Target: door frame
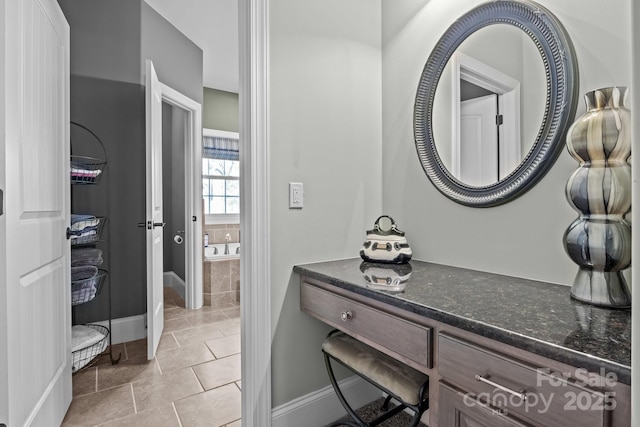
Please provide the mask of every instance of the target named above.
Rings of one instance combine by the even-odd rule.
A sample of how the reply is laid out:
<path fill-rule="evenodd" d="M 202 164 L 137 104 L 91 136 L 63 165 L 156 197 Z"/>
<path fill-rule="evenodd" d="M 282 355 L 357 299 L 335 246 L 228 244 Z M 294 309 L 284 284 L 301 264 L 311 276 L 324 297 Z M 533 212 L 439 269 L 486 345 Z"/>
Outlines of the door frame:
<path fill-rule="evenodd" d="M 202 229 L 204 222 L 202 206 L 202 110 L 201 104 L 161 82 L 160 83 L 162 90 L 162 101 L 174 107 L 180 108 L 186 113 L 185 124 L 185 222 L 185 305 L 187 309 L 194 309 L 201 308 L 203 304 L 203 283 L 202 262 L 203 258 L 202 235 Z"/>
<path fill-rule="evenodd" d="M 498 94 L 499 112 L 504 116 L 503 125 L 499 127 L 500 161 L 501 168 L 499 176 L 503 177 L 512 171 L 512 165 L 520 164 L 522 147 L 520 117 L 520 81 L 488 65 L 460 52 L 455 52 L 451 58 L 452 79 L 451 86 L 452 114 L 452 172 L 455 176 L 459 176 L 460 158 L 460 79 L 464 80 Z"/>
<path fill-rule="evenodd" d="M 271 264 L 269 238 L 270 234 L 270 178 L 269 155 L 269 48 L 269 0 L 248 0 L 239 2 L 240 96 L 240 164 L 241 186 L 240 201 L 241 205 L 240 226 L 242 235 L 241 256 L 241 287 L 240 291 L 241 325 L 242 427 L 270 427 L 272 418 L 271 387 L 271 344 L 273 332 L 271 325 Z"/>

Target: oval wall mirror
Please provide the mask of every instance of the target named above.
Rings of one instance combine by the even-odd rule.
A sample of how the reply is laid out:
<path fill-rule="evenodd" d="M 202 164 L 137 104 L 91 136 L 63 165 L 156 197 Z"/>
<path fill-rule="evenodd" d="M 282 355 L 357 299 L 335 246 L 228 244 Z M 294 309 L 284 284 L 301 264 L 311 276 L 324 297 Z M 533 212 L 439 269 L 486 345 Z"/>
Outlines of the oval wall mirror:
<path fill-rule="evenodd" d="M 517 1 L 496 1 L 478 6 L 453 23 L 440 39 L 429 57 L 420 78 L 414 106 L 414 135 L 417 152 L 425 173 L 438 190 L 453 201 L 472 207 L 488 207 L 503 204 L 523 194 L 544 176 L 562 150 L 565 134 L 573 119 L 577 104 L 577 64 L 571 41 L 559 21 L 547 10 L 533 2 Z"/>

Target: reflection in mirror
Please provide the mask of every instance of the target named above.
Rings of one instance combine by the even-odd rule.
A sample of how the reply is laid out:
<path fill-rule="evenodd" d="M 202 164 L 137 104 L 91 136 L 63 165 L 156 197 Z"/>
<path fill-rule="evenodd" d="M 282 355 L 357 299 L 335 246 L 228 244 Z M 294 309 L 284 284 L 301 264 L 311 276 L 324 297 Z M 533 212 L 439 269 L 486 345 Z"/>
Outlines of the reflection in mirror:
<path fill-rule="evenodd" d="M 440 192 L 457 203 L 474 207 L 490 207 L 509 202 L 532 188 L 549 170 L 562 150 L 566 133 L 576 111 L 578 67 L 573 46 L 562 24 L 549 10 L 530 0 L 503 0 L 486 2 L 472 9 L 451 24 L 430 53 L 419 80 L 414 107 L 413 130 L 418 157 L 426 175 Z M 466 85 L 465 81 L 491 92 L 497 110 L 489 114 L 504 125 L 497 132 L 494 124 L 492 133 L 497 133 L 497 142 L 485 143 L 485 136 L 468 137 L 468 131 L 480 127 L 461 115 L 461 93 Z M 486 157 L 488 167 L 479 162 L 481 157 Z M 505 63 L 502 58 L 510 58 L 511 62 Z M 476 130 L 473 135 L 483 134 Z M 483 111 L 489 107 L 479 107 Z M 469 151 L 469 146 L 477 151 Z"/>
<path fill-rule="evenodd" d="M 537 138 L 543 121 L 547 94 L 545 68 L 538 50 L 532 39 L 518 27 L 507 24 L 493 24 L 478 30 L 462 42 L 448 62 L 438 83 L 435 95 L 433 113 L 433 128 L 435 144 L 440 159 L 451 175 L 463 184 L 473 187 L 487 186 L 497 183 L 515 170 L 530 150 Z"/>

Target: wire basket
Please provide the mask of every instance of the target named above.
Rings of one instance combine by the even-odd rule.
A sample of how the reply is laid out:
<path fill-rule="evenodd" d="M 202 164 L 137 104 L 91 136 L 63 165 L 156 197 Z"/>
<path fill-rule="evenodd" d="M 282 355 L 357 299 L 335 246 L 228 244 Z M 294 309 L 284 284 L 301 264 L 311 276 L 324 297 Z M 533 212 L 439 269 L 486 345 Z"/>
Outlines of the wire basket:
<path fill-rule="evenodd" d="M 98 184 L 105 171 L 106 161 L 90 157 L 80 156 L 71 156 L 70 167 L 70 178 L 72 184 Z"/>
<path fill-rule="evenodd" d="M 107 274 L 107 270 L 98 270 L 97 268 L 90 266 L 83 266 L 81 267 L 72 267 L 71 296 L 71 304 L 74 305 L 84 304 L 94 299 L 101 292 Z"/>
<path fill-rule="evenodd" d="M 108 328 L 97 324 L 85 324 L 87 325 L 82 325 L 93 329 L 103 336 L 100 340 L 92 344 L 72 352 L 72 372 L 76 373 L 91 366 L 95 363 L 97 357 L 106 349 L 108 341 L 109 333 L 110 333 Z"/>
<path fill-rule="evenodd" d="M 74 246 L 94 244 L 99 241 L 106 222 L 106 217 L 93 217 L 90 219 L 79 221 L 73 224 L 70 233 L 70 237 L 71 245 Z"/>

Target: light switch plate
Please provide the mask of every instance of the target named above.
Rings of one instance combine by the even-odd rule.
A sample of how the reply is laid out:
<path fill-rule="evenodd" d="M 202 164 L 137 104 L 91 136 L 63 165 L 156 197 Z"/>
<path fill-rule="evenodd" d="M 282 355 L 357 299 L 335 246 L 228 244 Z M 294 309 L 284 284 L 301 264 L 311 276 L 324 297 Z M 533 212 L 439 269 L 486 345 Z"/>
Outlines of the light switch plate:
<path fill-rule="evenodd" d="M 294 209 L 303 209 L 303 204 L 304 192 L 302 183 L 295 183 L 291 182 L 289 185 L 289 208 Z"/>

